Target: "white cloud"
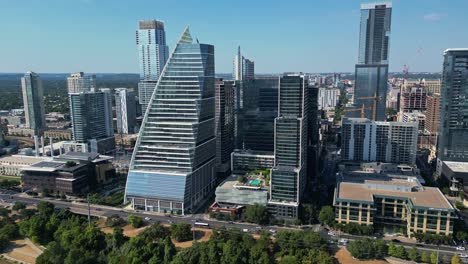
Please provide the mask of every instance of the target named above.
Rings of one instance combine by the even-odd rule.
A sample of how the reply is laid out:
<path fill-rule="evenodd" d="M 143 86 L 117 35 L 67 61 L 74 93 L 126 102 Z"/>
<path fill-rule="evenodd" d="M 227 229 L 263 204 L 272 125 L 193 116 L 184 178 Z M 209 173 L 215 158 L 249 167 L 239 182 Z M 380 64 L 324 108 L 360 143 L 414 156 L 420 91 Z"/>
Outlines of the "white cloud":
<path fill-rule="evenodd" d="M 441 13 L 429 13 L 431 14 L 427 14 L 423 16 L 424 20 L 429 21 L 439 21 L 445 17 L 447 16 L 447 14 Z"/>

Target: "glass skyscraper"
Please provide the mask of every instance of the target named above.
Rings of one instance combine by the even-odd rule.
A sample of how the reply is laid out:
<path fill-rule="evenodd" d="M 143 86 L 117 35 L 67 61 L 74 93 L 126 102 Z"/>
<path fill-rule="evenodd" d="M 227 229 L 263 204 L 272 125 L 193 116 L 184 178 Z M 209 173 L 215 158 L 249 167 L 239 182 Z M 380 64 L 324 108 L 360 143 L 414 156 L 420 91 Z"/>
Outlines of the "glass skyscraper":
<path fill-rule="evenodd" d="M 234 68 L 233 77 L 235 81 L 239 81 L 248 80 L 254 79 L 255 72 L 254 68 L 255 66 L 254 61 L 250 60 L 246 58 L 241 54 L 241 50 L 239 45 L 238 50 L 238 51 L 234 59 Z"/>
<path fill-rule="evenodd" d="M 383 121 L 387 118 L 385 113 L 388 77 L 388 64 L 392 6 L 391 3 L 369 3 L 361 5 L 361 14 L 358 63 L 355 70 L 355 90 L 354 101 L 355 107 L 361 108 L 364 105 L 366 118 Z M 356 111 L 355 114 L 360 114 Z"/>
<path fill-rule="evenodd" d="M 224 81 L 222 79 L 216 80 L 215 95 L 215 106 L 216 140 L 216 146 L 217 168 L 218 180 L 223 180 L 225 177 L 230 175 L 231 169 L 231 154 L 234 149 L 234 130 L 235 122 L 234 118 L 235 114 L 234 109 L 234 81 Z"/>
<path fill-rule="evenodd" d="M 109 89 L 101 89 L 100 91 L 90 92 L 73 93 L 69 94 L 71 119 L 72 126 L 73 140 L 79 143 L 87 143 L 91 145 L 90 149 L 94 152 L 97 152 L 103 154 L 111 152 L 115 149 L 115 143 L 112 120 L 112 97 Z M 100 144 L 100 148 L 96 146 Z"/>
<path fill-rule="evenodd" d="M 43 93 L 42 81 L 39 76 L 33 72 L 29 71 L 21 78 L 22 88 L 22 92 L 24 108 L 25 116 L 26 127 L 34 130 L 34 135 L 43 135 L 45 128 L 46 124 L 45 119 L 44 98 Z"/>
<path fill-rule="evenodd" d="M 168 58 L 169 52 L 168 47 L 166 44 L 166 39 L 164 27 L 164 23 L 157 20 L 145 20 L 139 22 L 139 28 L 136 32 L 136 43 L 138 48 L 139 56 L 140 78 L 140 82 L 138 86 L 139 90 L 139 99 L 142 109 L 142 113 L 144 113 L 161 73 Z"/>
<path fill-rule="evenodd" d="M 136 117 L 135 100 L 135 96 L 134 91 L 130 90 L 126 88 L 115 88 L 115 106 L 117 122 L 117 133 L 130 134 L 135 133 Z"/>
<path fill-rule="evenodd" d="M 170 57 L 162 73 L 158 83 L 149 103 L 134 150 L 128 175 L 125 194 L 125 200 L 130 201 L 134 209 L 182 214 L 195 211 L 215 187 L 216 140 L 215 135 L 215 89 L 214 46 L 206 44 L 193 43 L 188 27 L 186 28 Z"/>
<path fill-rule="evenodd" d="M 438 153 L 438 159 L 442 161 L 451 161 L 468 162 L 468 48 L 463 49 L 449 49 L 444 52 L 444 58 L 442 82 L 440 102 Z"/>
<path fill-rule="evenodd" d="M 297 74 L 288 74 L 280 78 L 278 103 L 279 105 L 278 116 L 275 120 L 275 164 L 271 172 L 271 178 L 270 182 L 271 189 L 269 205 L 270 212 L 276 217 L 281 218 L 297 218 L 300 202 L 303 196 L 306 184 L 307 164 L 307 139 L 308 125 L 307 121 L 308 111 L 308 81 L 303 75 Z"/>

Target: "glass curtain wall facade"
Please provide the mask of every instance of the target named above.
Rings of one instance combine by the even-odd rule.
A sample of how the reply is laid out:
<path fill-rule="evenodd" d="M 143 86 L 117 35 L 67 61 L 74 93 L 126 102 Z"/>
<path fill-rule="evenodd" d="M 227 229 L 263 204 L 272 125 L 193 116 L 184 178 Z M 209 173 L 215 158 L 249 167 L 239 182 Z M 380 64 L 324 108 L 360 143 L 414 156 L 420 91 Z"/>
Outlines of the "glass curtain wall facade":
<path fill-rule="evenodd" d="M 355 70 L 355 94 L 354 101 L 355 107 L 365 107 L 365 117 L 374 120 L 385 121 L 386 117 L 385 109 L 386 105 L 388 74 L 389 46 L 390 36 L 392 7 L 391 3 L 370 3 L 361 5 L 361 16 L 360 27 L 359 48 L 358 63 Z M 348 115 L 351 117 L 357 117 L 361 112 L 355 112 Z"/>
<path fill-rule="evenodd" d="M 75 93 L 69 94 L 73 140 L 82 143 L 86 143 L 92 139 L 99 139 L 111 137 L 113 136 L 112 114 L 112 110 L 111 106 L 112 100 L 109 89 L 103 91 Z"/>
<path fill-rule="evenodd" d="M 134 209 L 181 214 L 195 211 L 214 189 L 216 181 L 215 171 L 216 153 L 215 124 L 215 88 L 214 45 L 194 43 L 187 27 L 170 57 L 161 75 L 144 117 L 138 140 L 135 146 L 128 175 L 125 194 L 125 199 L 131 202 Z"/>
<path fill-rule="evenodd" d="M 440 111 L 438 151 L 438 159 L 444 161 L 451 161 L 468 162 L 468 49 L 449 49 L 444 52 L 443 76 L 440 100 Z"/>
<path fill-rule="evenodd" d="M 236 99 L 241 101 L 236 102 L 237 108 L 236 123 L 237 127 L 236 132 L 236 149 L 242 149 L 260 151 L 274 151 L 274 121 L 278 114 L 278 77 L 272 77 L 268 78 L 260 78 L 240 82 L 236 82 L 236 88 L 237 94 Z"/>
<path fill-rule="evenodd" d="M 223 81 L 222 79 L 216 81 L 215 96 L 215 102 L 216 106 L 215 110 L 216 130 L 216 146 L 217 168 L 218 180 L 221 180 L 230 175 L 231 171 L 230 167 L 231 165 L 231 154 L 234 150 L 234 97 L 234 81 Z"/>
<path fill-rule="evenodd" d="M 169 56 L 169 50 L 166 44 L 166 39 L 164 25 L 163 21 L 153 20 L 144 20 L 139 22 L 139 28 L 136 32 L 136 43 L 138 48 L 140 73 L 140 82 L 138 86 L 139 90 L 139 101 L 142 108 L 142 114 L 146 111 L 147 106 L 155 88 L 160 75 Z"/>
<path fill-rule="evenodd" d="M 136 118 L 135 100 L 135 96 L 134 92 L 125 88 L 115 88 L 115 105 L 117 122 L 117 132 L 124 134 L 131 134 L 135 132 Z"/>
<path fill-rule="evenodd" d="M 34 130 L 34 135 L 43 135 L 46 126 L 45 117 L 44 100 L 42 82 L 38 74 L 33 72 L 29 71 L 21 78 L 22 88 L 23 103 L 24 107 L 26 127 Z"/>
<path fill-rule="evenodd" d="M 285 75 L 280 78 L 279 85 L 278 116 L 275 120 L 275 165 L 272 170 L 270 183 L 271 189 L 269 205 L 269 209 L 274 216 L 280 218 L 297 218 L 300 201 L 303 195 L 306 184 L 307 164 L 307 134 L 308 126 L 307 122 L 308 110 L 308 82 L 303 75 L 293 74 L 295 75 Z"/>

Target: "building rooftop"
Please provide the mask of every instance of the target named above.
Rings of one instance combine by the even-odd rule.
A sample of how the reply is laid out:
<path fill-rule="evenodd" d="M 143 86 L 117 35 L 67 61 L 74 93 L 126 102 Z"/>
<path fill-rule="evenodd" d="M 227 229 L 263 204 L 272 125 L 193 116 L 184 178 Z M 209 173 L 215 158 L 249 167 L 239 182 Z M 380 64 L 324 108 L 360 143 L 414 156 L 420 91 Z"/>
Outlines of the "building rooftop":
<path fill-rule="evenodd" d="M 15 163 L 20 162 L 24 163 L 28 163 L 32 164 L 37 162 L 40 161 L 50 160 L 50 158 L 44 157 L 27 156 L 23 155 L 11 155 L 13 156 L 8 156 L 0 158 L 0 164 Z"/>
<path fill-rule="evenodd" d="M 386 196 L 400 198 L 408 198 L 414 206 L 428 208 L 453 210 L 452 206 L 438 188 L 432 187 L 428 187 L 418 188 L 417 183 L 408 181 L 404 183 L 402 180 L 392 180 L 388 181 L 380 180 L 365 180 L 364 183 L 348 182 L 340 182 L 337 189 L 337 199 L 359 201 L 374 202 L 374 196 Z M 398 190 L 401 186 L 411 187 L 411 191 Z M 391 187 L 386 189 L 385 186 Z"/>
<path fill-rule="evenodd" d="M 443 162 L 448 168 L 454 172 L 464 173 L 468 173 L 468 162 L 457 162 L 447 161 L 443 161 Z"/>

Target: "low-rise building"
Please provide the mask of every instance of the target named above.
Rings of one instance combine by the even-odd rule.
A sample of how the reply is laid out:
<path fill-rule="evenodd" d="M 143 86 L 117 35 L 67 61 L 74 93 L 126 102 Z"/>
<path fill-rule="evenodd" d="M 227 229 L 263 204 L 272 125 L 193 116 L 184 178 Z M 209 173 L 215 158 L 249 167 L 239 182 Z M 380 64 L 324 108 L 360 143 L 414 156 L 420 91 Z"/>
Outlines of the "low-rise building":
<path fill-rule="evenodd" d="M 454 192 L 458 192 L 463 191 L 466 204 L 466 197 L 468 197 L 468 162 L 459 162 L 445 161 L 441 161 L 441 175 L 447 179 L 451 184 L 450 189 Z"/>
<path fill-rule="evenodd" d="M 335 216 L 337 222 L 345 224 L 354 223 L 366 225 L 378 224 L 388 226 L 397 226 L 405 229 L 409 237 L 415 233 L 431 233 L 445 235 L 449 235 L 453 234 L 453 229 L 454 221 L 457 217 L 454 208 L 441 192 L 438 188 L 422 186 L 416 177 L 409 177 L 405 179 L 388 177 L 384 175 L 374 175 L 365 177 L 348 175 L 342 176 L 336 187 L 334 197 Z"/>
<path fill-rule="evenodd" d="M 23 185 L 27 188 L 39 191 L 45 191 L 63 193 L 71 195 L 80 194 L 96 188 L 98 184 L 102 184 L 115 175 L 115 170 L 112 165 L 112 157 L 102 156 L 96 153 L 84 153 L 70 152 L 56 157 L 52 160 L 38 162 L 21 170 L 21 176 Z"/>
<path fill-rule="evenodd" d="M 20 176 L 21 169 L 28 167 L 35 163 L 42 161 L 50 160 L 49 158 L 45 157 L 39 157 L 19 155 L 11 155 L 13 156 L 9 156 L 0 158 L 0 175 L 13 176 Z"/>
<path fill-rule="evenodd" d="M 49 129 L 51 130 L 47 130 L 44 132 L 44 136 L 45 138 L 49 138 L 51 137 L 55 139 L 62 140 L 71 140 L 72 138 L 72 130 L 70 129 Z"/>
<path fill-rule="evenodd" d="M 241 150 L 234 150 L 231 155 L 231 169 L 232 173 L 238 175 L 242 175 L 250 171 L 261 169 L 271 169 L 274 165 L 274 153 L 272 152 L 263 151 Z"/>
<path fill-rule="evenodd" d="M 210 212 L 227 213 L 234 215 L 238 213 L 240 209 L 241 209 L 247 205 L 259 204 L 265 206 L 267 205 L 269 193 L 269 188 L 266 183 L 264 178 L 260 176 L 258 177 L 254 175 L 242 182 L 238 181 L 237 177 L 234 175 L 227 178 L 222 184 L 217 187 L 215 192 L 216 198 L 214 203 L 210 208 Z"/>

